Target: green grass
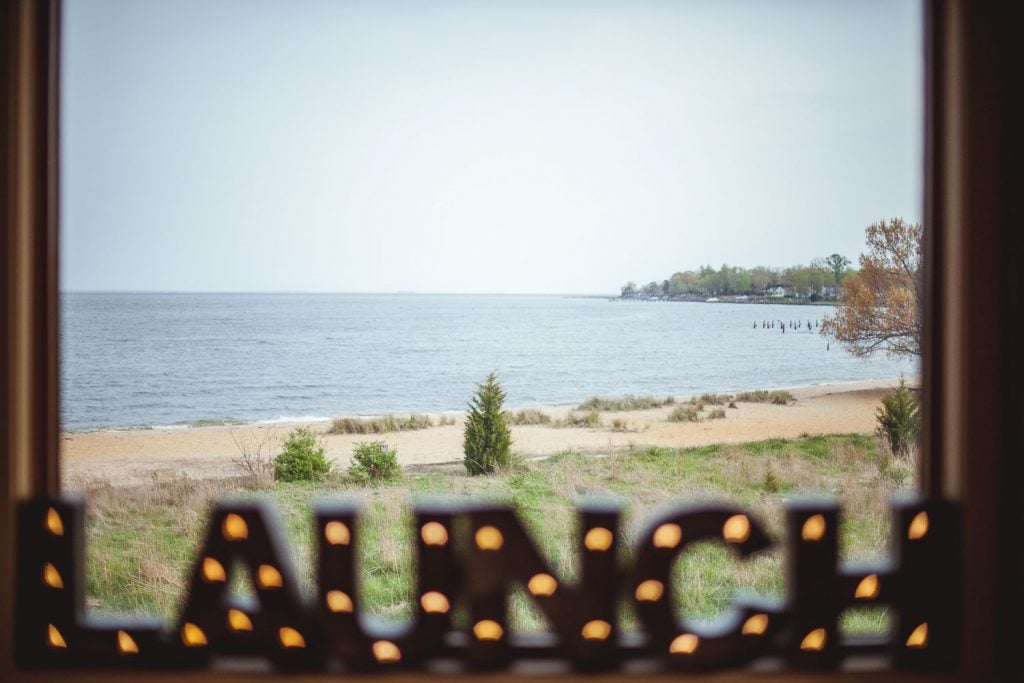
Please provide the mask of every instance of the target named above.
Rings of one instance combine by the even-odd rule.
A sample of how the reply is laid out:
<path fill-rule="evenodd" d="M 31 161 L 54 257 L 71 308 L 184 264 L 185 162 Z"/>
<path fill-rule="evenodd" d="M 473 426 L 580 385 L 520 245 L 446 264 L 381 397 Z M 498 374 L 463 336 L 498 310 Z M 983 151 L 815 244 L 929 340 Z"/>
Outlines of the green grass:
<path fill-rule="evenodd" d="M 510 502 L 558 574 L 570 581 L 576 572 L 573 501 L 584 494 L 611 494 L 621 499 L 625 510 L 623 561 L 630 562 L 630 546 L 641 524 L 665 504 L 709 499 L 730 501 L 749 509 L 777 539 L 781 533 L 784 496 L 800 493 L 836 493 L 843 506 L 840 545 L 844 558 L 869 558 L 885 552 L 889 529 L 888 500 L 900 485 L 883 467 L 886 456 L 878 451 L 872 438 L 860 435 L 810 435 L 790 440 L 772 439 L 737 445 L 714 445 L 682 449 L 638 446 L 603 457 L 572 450 L 538 461 L 519 460 L 515 469 L 488 477 L 468 477 L 461 465 L 408 468 L 398 484 L 361 488 L 338 476 L 319 484 L 279 484 L 267 493 L 279 511 L 304 591 L 313 591 L 313 534 L 310 513 L 314 500 L 335 495 L 360 495 L 365 509 L 358 532 L 363 604 L 369 612 L 388 618 L 404 618 L 411 613 L 412 544 L 411 505 L 415 497 L 445 496 L 457 501 L 490 499 Z M 169 620 L 175 617 L 211 502 L 226 495 L 257 496 L 229 482 L 192 482 L 184 479 L 133 490 L 97 489 L 88 493 L 86 590 L 90 607 L 101 613 L 153 613 Z M 676 563 L 673 574 L 680 606 L 691 618 L 708 619 L 724 612 L 737 589 L 778 597 L 783 590 L 781 550 L 738 562 L 720 545 L 704 543 L 694 546 Z M 523 594 L 512 598 L 512 627 L 521 630 L 542 630 L 543 622 Z M 889 617 L 882 610 L 845 616 L 844 629 L 858 632 L 879 632 Z M 623 627 L 635 627 L 631 612 L 623 610 Z"/>

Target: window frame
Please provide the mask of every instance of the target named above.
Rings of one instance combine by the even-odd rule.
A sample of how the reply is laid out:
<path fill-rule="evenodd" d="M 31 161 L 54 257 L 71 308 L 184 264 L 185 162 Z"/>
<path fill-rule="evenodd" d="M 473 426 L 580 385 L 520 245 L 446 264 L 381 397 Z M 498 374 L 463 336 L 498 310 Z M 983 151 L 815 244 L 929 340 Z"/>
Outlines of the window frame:
<path fill-rule="evenodd" d="M 962 504 L 965 540 L 959 559 L 971 600 L 964 599 L 963 658 L 960 673 L 916 676 L 921 680 L 974 680 L 1013 667 L 1012 617 L 1023 605 L 1020 576 L 1007 569 L 1024 567 L 1020 547 L 1008 548 L 998 542 L 1001 532 L 1020 534 L 1000 512 L 1012 503 L 1012 481 L 1024 481 L 1016 453 L 1024 451 L 1013 389 L 1024 377 L 1015 349 L 999 339 L 1021 339 L 1024 322 L 978 301 L 997 301 L 1005 286 L 1024 283 L 1013 259 L 1024 251 L 1010 221 L 1019 215 L 1008 190 L 1021 165 L 1000 144 L 1021 109 L 1004 94 L 1014 89 L 1014 69 L 1009 66 L 1023 51 L 1012 32 L 1011 10 L 973 5 L 966 0 L 926 1 L 922 10 L 925 29 L 925 186 L 923 422 L 920 488 L 928 496 L 956 501 Z M 0 318 L 6 326 L 0 336 L 0 679 L 7 681 L 167 681 L 164 672 L 20 672 L 13 666 L 14 512 L 17 501 L 59 493 L 58 224 L 60 0 L 14 0 L 4 3 L 0 15 L 0 193 Z M 907 680 L 906 672 L 755 673 L 739 670 L 704 677 L 714 681 L 787 680 Z M 514 670 L 485 676 L 491 681 L 568 680 L 572 675 Z M 190 682 L 232 681 L 246 674 L 208 670 L 173 674 Z M 603 675 L 602 680 L 676 680 L 678 673 Z M 390 674 L 389 680 L 428 681 L 437 679 L 426 673 Z M 302 681 L 321 679 L 326 675 L 278 674 L 275 680 Z M 345 676 L 349 680 L 370 680 L 370 676 Z"/>

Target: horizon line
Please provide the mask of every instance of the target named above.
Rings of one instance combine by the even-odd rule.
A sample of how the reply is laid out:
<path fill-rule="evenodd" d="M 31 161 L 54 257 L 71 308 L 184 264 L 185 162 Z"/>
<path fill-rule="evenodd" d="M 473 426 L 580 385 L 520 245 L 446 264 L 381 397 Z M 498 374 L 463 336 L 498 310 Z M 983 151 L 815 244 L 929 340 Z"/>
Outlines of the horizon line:
<path fill-rule="evenodd" d="M 227 295 L 235 294 L 242 295 L 256 294 L 265 295 L 429 295 L 452 296 L 554 296 L 617 297 L 618 293 L 598 292 L 466 292 L 400 290 L 378 291 L 339 291 L 317 290 L 213 290 L 101 289 L 60 289 L 58 294 L 204 294 Z"/>

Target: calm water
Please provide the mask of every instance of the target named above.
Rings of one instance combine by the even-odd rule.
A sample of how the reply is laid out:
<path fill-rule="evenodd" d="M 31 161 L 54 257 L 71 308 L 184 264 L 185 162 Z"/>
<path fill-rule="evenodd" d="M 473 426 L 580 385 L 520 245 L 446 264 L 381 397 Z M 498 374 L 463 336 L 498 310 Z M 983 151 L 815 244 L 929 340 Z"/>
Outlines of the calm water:
<path fill-rule="evenodd" d="M 270 421 L 283 419 L 463 409 L 476 384 L 491 370 L 497 370 L 513 406 L 572 403 L 592 395 L 673 394 L 791 386 L 914 374 L 915 364 L 881 357 L 866 361 L 853 358 L 805 327 L 830 311 L 829 307 L 684 303 L 619 303 L 603 299 L 553 296 L 374 295 L 66 294 L 63 299 L 63 424 L 66 429 L 190 424 L 208 420 Z M 802 320 L 802 331 L 754 328 L 754 321 Z"/>

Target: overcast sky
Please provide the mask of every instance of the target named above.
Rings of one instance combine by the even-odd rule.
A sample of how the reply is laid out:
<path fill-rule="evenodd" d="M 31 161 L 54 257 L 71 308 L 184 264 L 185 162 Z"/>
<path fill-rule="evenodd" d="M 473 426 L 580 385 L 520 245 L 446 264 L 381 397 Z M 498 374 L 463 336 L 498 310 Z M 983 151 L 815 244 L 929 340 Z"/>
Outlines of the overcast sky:
<path fill-rule="evenodd" d="M 917 2 L 606 2 L 512 1 L 434 2 L 66 0 L 64 17 L 62 286 L 67 290 L 609 293 L 628 280 L 643 282 L 707 264 L 787 266 L 837 251 L 855 259 L 868 223 L 895 215 L 920 221 L 922 182 L 921 24 Z"/>

